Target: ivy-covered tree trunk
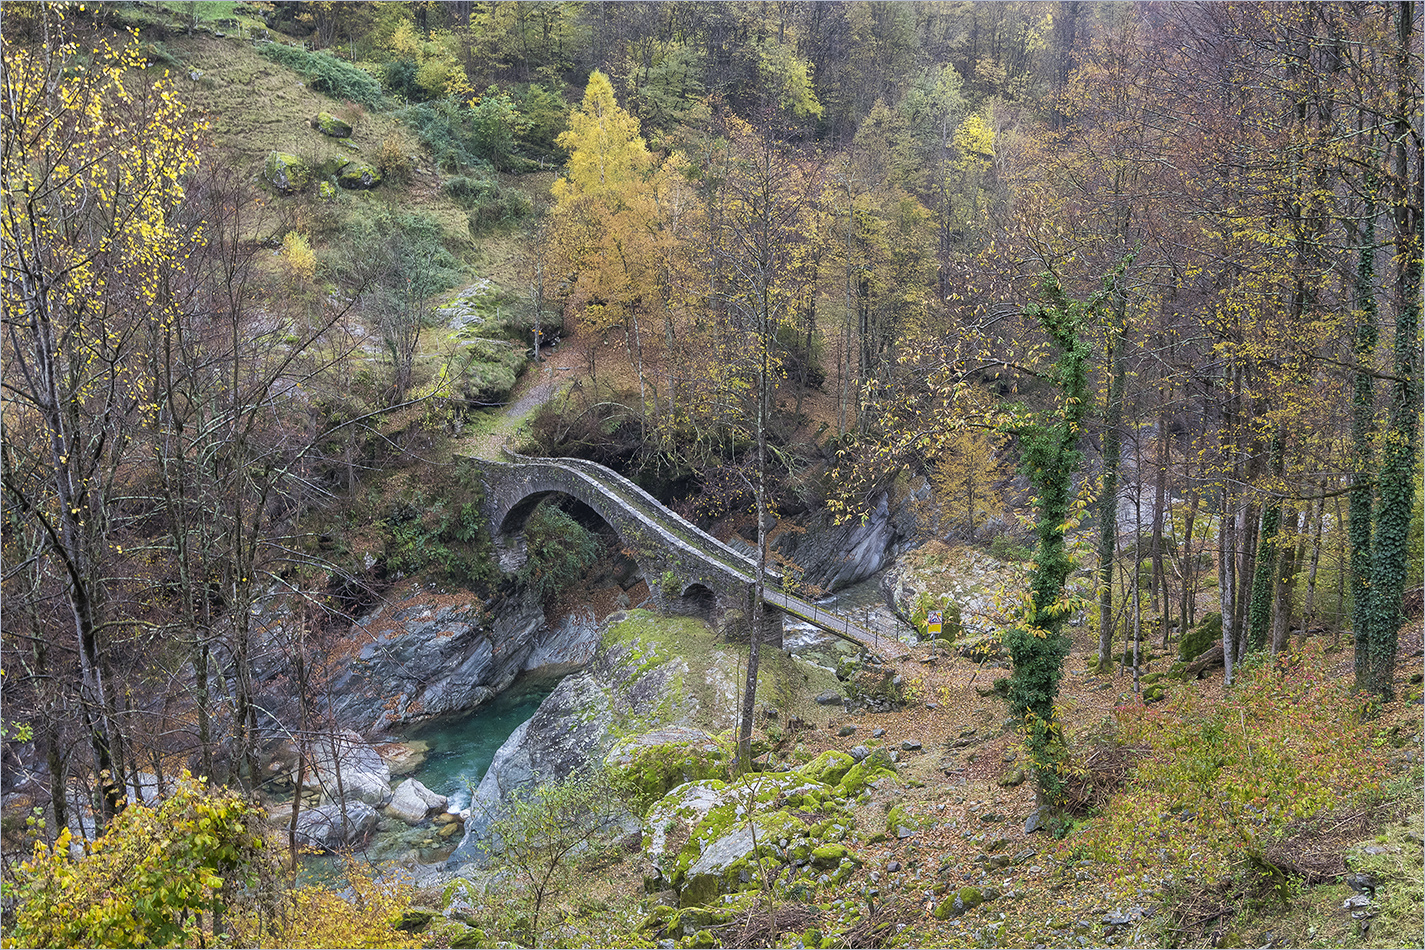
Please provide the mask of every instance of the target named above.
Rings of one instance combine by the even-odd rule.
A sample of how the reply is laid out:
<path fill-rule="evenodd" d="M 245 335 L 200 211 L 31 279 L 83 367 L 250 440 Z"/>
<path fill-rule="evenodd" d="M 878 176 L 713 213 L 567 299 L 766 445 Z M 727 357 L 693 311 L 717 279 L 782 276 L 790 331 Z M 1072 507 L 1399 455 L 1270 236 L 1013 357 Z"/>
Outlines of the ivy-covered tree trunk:
<path fill-rule="evenodd" d="M 1278 543 L 1282 520 L 1282 507 L 1280 502 L 1274 500 L 1267 508 L 1262 516 L 1257 557 L 1252 582 L 1248 619 L 1248 642 L 1250 650 L 1259 651 L 1266 647 L 1272 612 L 1272 602 L 1275 590 L 1278 561 Z M 1284 466 L 1284 435 L 1279 429 L 1271 441 L 1270 452 L 1273 475 L 1281 476 Z"/>
<path fill-rule="evenodd" d="M 1402 600 L 1409 549 L 1408 539 L 1415 492 L 1414 475 L 1420 406 L 1420 335 L 1422 272 L 1422 220 L 1420 188 L 1421 165 L 1418 154 L 1413 159 L 1409 151 L 1413 137 L 1409 118 L 1419 112 L 1418 81 L 1410 64 L 1413 4 L 1396 4 L 1398 98 L 1393 139 L 1392 197 L 1397 266 L 1396 283 L 1397 309 L 1389 419 L 1385 433 L 1376 490 L 1377 500 L 1369 584 L 1371 603 L 1364 632 L 1366 651 L 1364 688 L 1389 703 L 1394 697 L 1393 681 L 1399 629 L 1403 622 Z"/>
<path fill-rule="evenodd" d="M 1071 640 L 1062 628 L 1073 606 L 1064 599 L 1064 584 L 1074 563 L 1066 547 L 1065 532 L 1074 499 L 1074 479 L 1082 455 L 1077 448 L 1090 400 L 1087 375 L 1091 349 L 1081 333 L 1088 318 L 1106 301 L 1127 260 L 1106 280 L 1104 289 L 1085 302 L 1069 299 L 1052 272 L 1043 275 L 1040 287 L 1045 303 L 1027 308 L 1026 313 L 1037 318 L 1059 353 L 1050 376 L 1058 390 L 1058 407 L 1017 428 L 1024 448 L 1024 467 L 1036 497 L 1038 547 L 1030 581 L 1030 604 L 1020 623 L 1006 631 L 1003 640 L 1013 662 L 1007 697 L 1012 714 L 1021 720 L 1034 773 L 1039 804 L 1054 809 L 1062 798 L 1065 747 L 1053 709 Z"/>

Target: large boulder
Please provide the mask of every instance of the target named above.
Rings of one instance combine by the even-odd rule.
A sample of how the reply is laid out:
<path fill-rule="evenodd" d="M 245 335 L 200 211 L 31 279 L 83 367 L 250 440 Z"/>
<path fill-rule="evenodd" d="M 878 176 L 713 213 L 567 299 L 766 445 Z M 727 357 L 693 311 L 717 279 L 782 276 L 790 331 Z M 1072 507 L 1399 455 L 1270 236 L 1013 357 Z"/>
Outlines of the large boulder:
<path fill-rule="evenodd" d="M 328 112 L 322 111 L 311 119 L 311 126 L 318 131 L 325 135 L 336 138 L 348 138 L 352 133 L 353 129 L 349 123 Z"/>
<path fill-rule="evenodd" d="M 822 875 L 841 879 L 861 863 L 841 842 L 854 820 L 841 789 L 811 780 L 799 771 L 783 773 L 751 773 L 730 784 L 711 779 L 679 785 L 650 809 L 645 822 L 644 848 L 651 874 L 645 885 L 652 889 L 674 888 L 683 907 L 702 905 L 721 895 L 760 887 L 764 876 Z"/>
<path fill-rule="evenodd" d="M 391 800 L 390 769 L 378 751 L 353 732 L 345 731 L 334 736 L 319 738 L 312 753 L 312 766 L 307 775 L 307 785 L 320 788 L 324 802 L 362 802 L 378 808 Z"/>
<path fill-rule="evenodd" d="M 377 811 L 365 802 L 349 801 L 345 803 L 331 803 L 303 810 L 299 815 L 296 830 L 298 841 L 303 845 L 329 851 L 339 850 L 362 843 L 374 828 L 378 820 Z"/>
<path fill-rule="evenodd" d="M 645 808 L 679 785 L 701 779 L 725 777 L 728 770 L 725 751 L 715 739 L 702 730 L 674 725 L 620 739 L 603 762 L 616 782 Z"/>
<path fill-rule="evenodd" d="M 404 821 L 413 824 L 421 822 L 433 814 L 444 811 L 448 803 L 447 797 L 434 792 L 415 779 L 407 779 L 396 786 L 386 807 L 387 813 Z"/>
<path fill-rule="evenodd" d="M 269 154 L 264 167 L 264 180 L 280 193 L 286 195 L 294 194 L 303 191 L 310 185 L 312 178 L 311 167 L 303 160 L 294 154 L 278 151 L 274 151 Z"/>
<path fill-rule="evenodd" d="M 1021 564 L 1003 561 L 971 545 L 949 545 L 933 541 L 898 556 L 882 576 L 879 585 L 885 603 L 905 622 L 922 630 L 928 609 L 947 611 L 958 619 L 959 630 L 942 632 L 952 639 L 962 654 L 978 660 L 990 651 L 989 641 L 997 638 L 999 630 L 995 603 L 1000 591 L 1019 587 L 1025 583 L 1026 567 Z"/>
<path fill-rule="evenodd" d="M 337 184 L 344 189 L 353 190 L 368 190 L 374 188 L 380 184 L 382 180 L 381 172 L 374 166 L 368 163 L 360 161 L 352 161 L 345 165 L 340 171 L 337 177 Z"/>
<path fill-rule="evenodd" d="M 715 633 L 697 618 L 658 616 L 638 610 L 609 616 L 600 645 L 586 668 L 564 678 L 527 722 L 517 729 L 497 752 L 472 801 L 465 839 L 449 861 L 450 870 L 489 861 L 483 845 L 491 818 L 500 814 L 512 793 L 534 781 L 558 780 L 608 762 L 634 796 L 638 812 L 666 787 L 687 778 L 722 774 L 725 770 L 721 747 L 703 727 L 716 731 L 731 725 L 726 712 L 734 708 L 741 683 L 735 673 L 735 659 Z M 794 661 L 788 665 L 764 664 L 761 688 L 769 694 L 833 682 L 833 672 Z M 784 713 L 810 716 L 810 710 L 792 705 Z M 642 741 L 629 735 L 638 727 L 648 734 Z"/>

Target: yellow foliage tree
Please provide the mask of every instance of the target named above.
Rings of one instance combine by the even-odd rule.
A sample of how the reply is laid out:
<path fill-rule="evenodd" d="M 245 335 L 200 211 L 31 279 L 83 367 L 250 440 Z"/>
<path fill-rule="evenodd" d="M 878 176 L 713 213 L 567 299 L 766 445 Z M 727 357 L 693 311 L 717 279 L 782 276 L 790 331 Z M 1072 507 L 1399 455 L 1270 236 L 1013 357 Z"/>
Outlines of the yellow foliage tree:
<path fill-rule="evenodd" d="M 184 195 L 184 179 L 197 165 L 197 140 L 206 127 L 179 99 L 169 78 L 147 79 L 136 44 L 79 46 L 64 27 L 62 7 L 45 7 L 49 44 L 28 49 L 6 42 L 0 96 L 4 141 L 0 218 L 0 293 L 3 297 L 4 451 L 0 474 L 10 526 L 27 534 L 63 579 L 64 600 L 81 666 L 80 700 L 68 711 L 92 739 L 95 774 L 122 775 L 123 737 L 116 732 L 115 697 L 101 662 L 116 627 L 105 613 L 108 508 L 136 426 L 154 410 L 149 392 L 151 355 L 141 343 L 148 329 L 177 319 L 169 283 L 195 236 L 172 223 Z M 124 793 L 113 784 L 104 796 L 107 813 Z"/>
<path fill-rule="evenodd" d="M 158 947 L 206 945 L 211 939 L 228 907 L 257 879 L 265 845 L 258 830 L 263 816 L 244 797 L 232 792 L 212 790 L 185 773 L 175 791 L 155 807 L 136 802 L 125 809 L 101 838 L 86 844 L 80 857 L 72 856 L 69 829 L 63 829 L 53 847 L 37 844 L 32 859 L 22 864 L 17 874 L 15 921 L 7 936 L 11 945 L 38 947 Z"/>
<path fill-rule="evenodd" d="M 565 176 L 555 182 L 554 237 L 561 272 L 577 274 L 572 298 L 587 332 L 604 334 L 622 327 L 628 356 L 636 369 L 645 419 L 659 414 L 659 394 L 643 355 L 652 340 L 642 318 L 650 314 L 662 314 L 665 348 L 672 351 L 674 335 L 671 312 L 672 287 L 683 250 L 680 235 L 688 226 L 691 203 L 685 177 L 686 162 L 677 154 L 659 163 L 639 133 L 639 121 L 618 105 L 609 78 L 597 70 L 591 76 L 581 107 L 570 116 L 569 128 L 557 140 L 570 154 Z"/>
<path fill-rule="evenodd" d="M 998 485 L 1006 473 L 997 457 L 997 450 L 1005 439 L 991 430 L 963 428 L 951 433 L 939 447 L 931 463 L 930 480 L 951 524 L 967 526 L 971 539 L 984 520 L 1004 510 L 1004 503 Z"/>

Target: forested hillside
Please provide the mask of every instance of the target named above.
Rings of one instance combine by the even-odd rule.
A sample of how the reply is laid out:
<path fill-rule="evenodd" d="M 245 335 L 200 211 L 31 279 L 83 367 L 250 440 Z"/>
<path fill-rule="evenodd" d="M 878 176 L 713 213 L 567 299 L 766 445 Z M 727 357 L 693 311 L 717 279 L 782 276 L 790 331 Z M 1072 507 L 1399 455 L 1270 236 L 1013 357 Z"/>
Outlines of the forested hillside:
<path fill-rule="evenodd" d="M 1034 930 L 1080 862 L 1144 903 L 1150 886 L 1185 907 L 1153 939 L 1166 944 L 1250 939 L 1230 915 L 1339 878 L 1352 866 L 1300 857 L 1329 820 L 1400 845 L 1402 803 L 1419 797 L 1422 546 L 1422 13 L 1418 3 L 546 2 L 131 2 L 7 4 L 3 13 L 0 486 L 3 490 L 4 918 L 7 945 L 199 945 L 218 938 L 267 946 L 565 944 L 688 945 L 1084 945 L 1086 931 Z M 518 572 L 484 511 L 479 465 L 504 449 L 606 464 L 754 562 L 757 597 L 733 618 L 759 631 L 767 579 L 813 600 L 844 580 L 814 558 L 875 519 L 910 525 L 876 550 L 876 571 L 907 550 L 922 579 L 894 610 L 916 626 L 929 654 L 899 656 L 890 704 L 920 724 L 960 693 L 1009 710 L 1005 754 L 1060 848 L 1061 879 L 983 929 L 953 928 L 950 846 L 891 861 L 908 875 L 763 885 L 744 916 L 678 923 L 613 869 L 597 902 L 558 904 L 568 931 L 543 930 L 568 854 L 558 854 L 517 922 L 465 912 L 351 866 L 353 891 L 296 883 L 304 779 L 344 738 L 361 619 L 417 594 L 462 606 L 487 633 L 521 608 L 551 622 L 635 590 L 655 601 L 672 574 L 601 594 L 635 556 L 580 506 L 543 501 L 524 527 Z M 757 711 L 759 641 L 745 631 L 730 769 L 815 760 L 822 747 Z M 985 555 L 1011 566 L 976 614 L 978 652 L 950 650 L 971 598 L 924 578 Z M 1400 940 L 1392 910 L 1371 937 L 1370 914 L 1320 940 Z M 420 722 L 423 702 L 392 688 L 384 723 Z M 466 929 L 430 927 L 422 899 Z M 1418 822 L 1404 840 L 1418 889 Z M 1106 708 L 1082 698 L 1098 688 L 1123 694 Z"/>

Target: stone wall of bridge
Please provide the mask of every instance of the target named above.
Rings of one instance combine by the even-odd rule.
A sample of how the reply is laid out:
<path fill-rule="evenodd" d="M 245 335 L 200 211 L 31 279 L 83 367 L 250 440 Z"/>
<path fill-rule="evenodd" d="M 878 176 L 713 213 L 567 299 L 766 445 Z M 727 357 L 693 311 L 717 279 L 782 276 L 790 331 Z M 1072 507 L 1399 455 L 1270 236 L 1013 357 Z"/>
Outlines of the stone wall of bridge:
<path fill-rule="evenodd" d="M 485 489 L 485 513 L 506 570 L 519 561 L 517 540 L 529 515 L 543 498 L 560 493 L 582 502 L 610 526 L 641 569 L 655 604 L 666 613 L 700 616 L 745 631 L 746 620 L 735 622 L 734 610 L 743 618 L 752 616 L 755 593 L 751 563 L 676 515 L 630 483 L 590 463 L 573 460 L 533 459 L 508 462 L 472 459 L 482 472 Z M 767 603 L 760 641 L 782 645 L 782 611 Z"/>

